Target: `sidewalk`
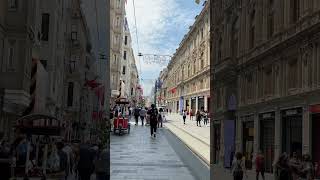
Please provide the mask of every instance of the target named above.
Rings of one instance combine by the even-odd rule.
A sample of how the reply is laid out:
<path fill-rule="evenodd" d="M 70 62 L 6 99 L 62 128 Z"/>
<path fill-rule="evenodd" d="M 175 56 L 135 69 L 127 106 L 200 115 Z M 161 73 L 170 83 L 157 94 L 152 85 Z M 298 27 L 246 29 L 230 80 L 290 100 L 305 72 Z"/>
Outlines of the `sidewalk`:
<path fill-rule="evenodd" d="M 166 127 L 173 133 L 183 142 L 198 156 L 206 163 L 209 168 L 210 160 L 210 128 L 208 123 L 208 126 L 203 126 L 203 120 L 201 126 L 202 127 L 198 127 L 195 120 L 190 120 L 189 116 L 188 118 L 187 116 L 186 123 L 187 124 L 183 124 L 183 120 L 181 115 L 177 114 L 170 114 L 166 115 L 167 122 L 165 123 L 165 127 Z"/>
<path fill-rule="evenodd" d="M 181 160 L 169 143 L 165 134 L 166 129 L 157 129 L 157 137 L 154 139 L 150 137 L 150 126 L 140 126 L 142 125 L 135 126 L 133 122 L 131 125 L 131 130 L 130 134 L 125 134 L 121 136 L 111 135 L 110 149 L 111 167 L 111 180 L 122 180 L 127 179 L 144 180 L 142 179 L 155 180 L 195 180 L 195 179 L 188 167 Z"/>

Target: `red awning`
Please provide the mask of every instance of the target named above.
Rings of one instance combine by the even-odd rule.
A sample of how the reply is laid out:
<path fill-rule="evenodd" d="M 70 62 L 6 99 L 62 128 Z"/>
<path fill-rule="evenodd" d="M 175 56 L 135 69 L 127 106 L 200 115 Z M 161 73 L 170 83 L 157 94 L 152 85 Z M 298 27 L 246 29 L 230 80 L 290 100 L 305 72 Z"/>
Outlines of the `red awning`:
<path fill-rule="evenodd" d="M 316 105 L 314 105 L 310 106 L 309 111 L 312 113 L 320 113 L 320 104 Z"/>

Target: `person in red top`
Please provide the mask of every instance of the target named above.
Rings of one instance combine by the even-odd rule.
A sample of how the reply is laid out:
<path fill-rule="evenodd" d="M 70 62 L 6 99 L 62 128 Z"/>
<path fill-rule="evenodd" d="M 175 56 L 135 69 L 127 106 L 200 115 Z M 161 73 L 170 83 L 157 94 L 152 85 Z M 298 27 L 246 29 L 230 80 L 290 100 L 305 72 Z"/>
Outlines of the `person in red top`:
<path fill-rule="evenodd" d="M 265 180 L 264 173 L 265 169 L 264 166 L 265 162 L 264 157 L 260 149 L 257 155 L 255 160 L 256 166 L 256 180 L 259 180 L 259 175 L 261 172 L 262 179 Z"/>

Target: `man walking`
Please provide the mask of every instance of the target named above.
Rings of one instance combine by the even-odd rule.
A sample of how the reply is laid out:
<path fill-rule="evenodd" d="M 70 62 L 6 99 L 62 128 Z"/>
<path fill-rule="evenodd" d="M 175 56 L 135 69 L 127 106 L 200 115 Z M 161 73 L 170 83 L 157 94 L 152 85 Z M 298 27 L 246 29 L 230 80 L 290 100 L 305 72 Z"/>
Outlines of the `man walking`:
<path fill-rule="evenodd" d="M 156 110 L 154 103 L 153 105 L 152 103 L 151 108 L 148 112 L 148 114 L 150 117 L 150 123 L 151 137 L 155 137 L 154 138 L 156 137 L 157 123 L 157 114 L 158 116 L 157 108 Z"/>
<path fill-rule="evenodd" d="M 138 125 L 139 112 L 140 112 L 139 108 L 137 106 L 134 111 L 135 125 Z"/>
<path fill-rule="evenodd" d="M 183 121 L 185 125 L 186 115 L 186 110 L 184 110 L 183 113 Z"/>
<path fill-rule="evenodd" d="M 146 108 L 142 108 L 139 113 L 141 121 L 142 121 L 142 126 L 144 126 L 144 119 L 146 115 Z"/>
<path fill-rule="evenodd" d="M 196 118 L 197 126 L 200 126 L 201 128 L 201 114 L 199 110 L 198 110 L 196 114 Z"/>

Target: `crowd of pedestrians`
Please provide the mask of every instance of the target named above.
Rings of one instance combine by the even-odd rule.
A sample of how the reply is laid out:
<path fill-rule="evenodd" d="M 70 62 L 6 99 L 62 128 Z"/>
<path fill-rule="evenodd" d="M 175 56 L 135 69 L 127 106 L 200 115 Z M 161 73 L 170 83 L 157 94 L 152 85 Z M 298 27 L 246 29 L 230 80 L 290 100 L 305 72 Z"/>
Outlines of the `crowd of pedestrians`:
<path fill-rule="evenodd" d="M 184 110 L 182 111 L 182 115 L 183 123 L 186 124 L 187 115 L 191 116 L 190 117 L 190 120 L 193 121 L 194 115 L 195 117 L 197 126 L 200 127 L 201 127 L 201 122 L 203 122 L 203 125 L 206 126 L 208 125 L 209 119 L 209 115 L 208 111 L 205 111 L 203 106 L 202 108 L 201 106 L 201 109 L 196 111 L 195 115 L 194 114 L 192 108 L 190 111 Z"/>
<path fill-rule="evenodd" d="M 296 152 L 293 152 L 291 157 L 286 153 L 281 154 L 274 165 L 274 179 L 277 180 L 316 180 L 318 177 L 317 172 L 318 170 L 313 163 L 309 154 L 304 154 L 300 159 Z M 237 152 L 234 157 L 231 168 L 231 173 L 234 179 L 235 180 L 239 180 L 248 179 L 248 174 L 246 168 L 245 161 L 245 157 L 239 152 Z M 263 155 L 261 151 L 259 151 L 255 159 L 256 171 L 256 180 L 260 179 L 265 180 L 265 160 Z"/>

